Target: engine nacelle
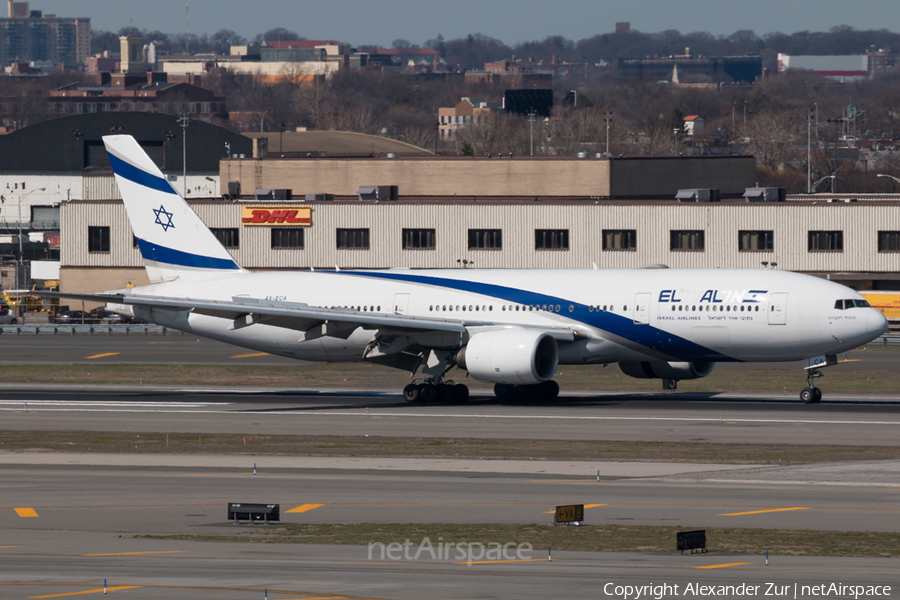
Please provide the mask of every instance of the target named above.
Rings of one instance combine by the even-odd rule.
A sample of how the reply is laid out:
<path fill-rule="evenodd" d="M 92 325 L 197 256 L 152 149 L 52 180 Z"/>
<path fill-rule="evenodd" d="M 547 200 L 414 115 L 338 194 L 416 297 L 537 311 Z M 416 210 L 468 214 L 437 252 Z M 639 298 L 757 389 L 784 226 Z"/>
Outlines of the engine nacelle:
<path fill-rule="evenodd" d="M 515 385 L 540 383 L 550 380 L 554 375 L 558 365 L 558 347 L 555 339 L 546 333 L 524 329 L 511 329 L 478 333 L 471 337 L 467 345 L 458 352 L 456 360 L 458 366 L 467 370 L 472 377 L 480 381 Z"/>
<path fill-rule="evenodd" d="M 687 380 L 702 378 L 710 374 L 715 366 L 714 362 L 699 362 L 623 361 L 618 363 L 621 371 L 632 378 L 647 379 Z"/>

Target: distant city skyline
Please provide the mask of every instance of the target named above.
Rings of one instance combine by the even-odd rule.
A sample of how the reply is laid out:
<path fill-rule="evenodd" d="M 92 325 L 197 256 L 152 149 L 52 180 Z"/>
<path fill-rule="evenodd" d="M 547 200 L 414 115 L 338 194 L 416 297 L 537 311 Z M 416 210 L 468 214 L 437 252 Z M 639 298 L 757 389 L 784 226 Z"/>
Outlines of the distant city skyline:
<path fill-rule="evenodd" d="M 277 27 L 288 28 L 309 39 L 332 39 L 357 45 L 370 44 L 386 46 L 399 37 L 417 45 L 440 34 L 447 40 L 477 32 L 501 40 L 509 45 L 556 35 L 575 40 L 613 31 L 616 21 L 630 21 L 632 29 L 650 33 L 673 29 L 683 32 L 706 31 L 717 36 L 748 29 L 759 35 L 775 32 L 824 31 L 843 24 L 858 29 L 886 29 L 900 32 L 900 13 L 896 0 L 873 0 L 853 6 L 842 0 L 755 0 L 751 2 L 723 2 L 719 0 L 637 0 L 630 2 L 603 0 L 566 0 L 552 4 L 535 0 L 458 0 L 451 4 L 413 0 L 344 0 L 338 4 L 306 0 L 157 0 L 150 2 L 123 0 L 30 0 L 30 8 L 63 17 L 91 17 L 92 29 L 115 31 L 128 26 L 174 34 L 186 32 L 185 5 L 190 5 L 189 32 L 197 35 L 211 34 L 221 29 L 230 29 L 248 38 Z"/>

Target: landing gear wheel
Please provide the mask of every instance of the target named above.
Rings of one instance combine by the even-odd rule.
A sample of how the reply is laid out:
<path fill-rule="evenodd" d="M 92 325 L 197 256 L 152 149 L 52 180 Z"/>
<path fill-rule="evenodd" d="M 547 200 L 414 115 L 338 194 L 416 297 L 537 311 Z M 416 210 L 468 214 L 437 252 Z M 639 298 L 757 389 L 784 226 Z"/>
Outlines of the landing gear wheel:
<path fill-rule="evenodd" d="M 549 399 L 553 399 L 558 397 L 560 389 L 558 383 L 553 380 L 549 380 L 541 384 L 540 394 L 542 398 Z"/>
<path fill-rule="evenodd" d="M 501 400 L 505 400 L 511 398 L 513 394 L 514 386 L 506 384 L 498 383 L 494 385 L 494 393 L 497 398 Z"/>
<path fill-rule="evenodd" d="M 467 401 L 469 397 L 469 390 L 467 386 L 463 384 L 455 384 L 452 389 L 454 401 L 458 403 L 463 403 Z"/>
<path fill-rule="evenodd" d="M 817 403 L 821 401 L 822 396 L 822 392 L 820 388 L 814 388 L 815 395 L 814 402 L 815 403 Z"/>
<path fill-rule="evenodd" d="M 420 399 L 424 402 L 434 402 L 437 398 L 438 392 L 436 386 L 427 383 L 425 384 L 421 384 L 418 386 L 419 390 L 419 395 Z"/>
<path fill-rule="evenodd" d="M 409 403 L 415 403 L 420 401 L 420 393 L 419 386 L 414 384 L 410 384 L 405 386 L 403 390 L 403 399 Z"/>
<path fill-rule="evenodd" d="M 817 388 L 811 388 L 807 387 L 800 391 L 800 397 L 801 401 L 807 404 L 811 404 L 817 402 L 816 397 Z M 821 392 L 818 393 L 821 394 Z"/>

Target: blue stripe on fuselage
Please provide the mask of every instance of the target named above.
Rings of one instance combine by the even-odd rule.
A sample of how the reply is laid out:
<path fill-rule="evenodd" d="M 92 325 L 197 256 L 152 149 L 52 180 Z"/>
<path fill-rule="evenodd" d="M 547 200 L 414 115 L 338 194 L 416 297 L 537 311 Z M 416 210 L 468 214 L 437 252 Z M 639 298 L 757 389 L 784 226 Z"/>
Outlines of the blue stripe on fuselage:
<path fill-rule="evenodd" d="M 115 174 L 143 186 L 166 193 L 173 194 L 177 194 L 173 187 L 164 179 L 144 171 L 117 157 L 111 153 L 108 153 L 109 158 Z"/>
<path fill-rule="evenodd" d="M 138 244 L 143 258 L 160 263 L 197 268 L 228 270 L 236 270 L 241 269 L 233 259 L 222 259 L 198 255 L 172 249 L 137 238 Z"/>
<path fill-rule="evenodd" d="M 605 311 L 590 311 L 588 306 L 555 296 L 493 284 L 454 279 L 410 274 L 349 271 L 340 271 L 335 274 L 368 277 L 437 286 L 493 297 L 522 305 L 560 304 L 562 310 L 559 315 L 607 332 L 663 354 L 687 361 L 700 361 L 739 362 L 739 360 L 714 351 L 681 337 L 646 324 L 635 324 L 633 319 Z M 573 312 L 568 312 L 568 305 L 574 306 Z"/>

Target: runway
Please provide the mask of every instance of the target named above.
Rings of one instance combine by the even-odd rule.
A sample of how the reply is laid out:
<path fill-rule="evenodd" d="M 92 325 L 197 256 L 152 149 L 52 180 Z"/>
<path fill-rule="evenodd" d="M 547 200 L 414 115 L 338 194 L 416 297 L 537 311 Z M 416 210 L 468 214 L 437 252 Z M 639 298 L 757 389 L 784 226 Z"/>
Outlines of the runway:
<path fill-rule="evenodd" d="M 465 460 L 452 457 L 411 459 L 229 455 L 158 455 L 78 454 L 4 451 L 0 436 L 0 480 L 4 481 L 0 512 L 0 598 L 62 597 L 101 594 L 105 578 L 109 595 L 152 600 L 167 598 L 283 598 L 421 598 L 425 589 L 432 598 L 554 598 L 616 597 L 615 585 L 760 584 L 779 583 L 791 598 L 794 584 L 832 583 L 878 585 L 900 586 L 900 559 L 784 557 L 773 547 L 768 568 L 763 556 L 561 552 L 535 548 L 526 561 L 462 563 L 448 559 L 369 559 L 366 546 L 228 543 L 135 537 L 145 535 L 239 535 L 254 528 L 226 521 L 228 502 L 280 503 L 285 523 L 354 523 L 489 524 L 547 523 L 556 504 L 585 503 L 588 524 L 758 528 L 791 530 L 900 532 L 900 461 L 776 466 L 564 460 Z M 288 434 L 505 439 L 587 440 L 896 446 L 900 415 L 900 396 L 832 395 L 819 405 L 805 406 L 791 396 L 741 394 L 641 393 L 566 394 L 553 403 L 500 403 L 491 396 L 476 394 L 467 405 L 407 405 L 395 391 L 249 388 L 155 385 L 143 386 L 8 385 L 0 387 L 0 408 L 5 430 L 58 431 L 130 431 L 136 435 L 176 433 L 267 435 Z M 109 339 L 79 337 L 56 347 L 61 362 L 119 350 L 112 360 L 158 362 L 187 359 L 199 342 L 183 339 L 158 350 L 146 340 L 109 347 Z M 234 348 L 206 348 L 204 359 L 220 363 L 279 360 L 265 356 L 237 357 Z M 4 360 L 52 360 L 27 346 L 20 352 L 3 343 Z M 900 353 L 878 352 L 879 369 L 891 370 Z"/>
<path fill-rule="evenodd" d="M 261 434 L 312 434 L 498 438 L 658 441 L 691 441 L 766 444 L 797 444 L 896 445 L 900 416 L 900 396 L 868 396 L 834 395 L 817 405 L 804 405 L 792 397 L 731 394 L 655 393 L 567 394 L 549 403 L 500 403 L 491 395 L 476 395 L 465 405 L 407 404 L 396 393 L 337 390 L 286 390 L 257 388 L 68 386 L 0 386 L 0 409 L 6 428 L 18 430 L 68 430 Z"/>
<path fill-rule="evenodd" d="M 0 365 L 35 364 L 82 364 L 105 363 L 144 364 L 206 364 L 233 365 L 237 364 L 290 366 L 304 363 L 296 360 L 252 351 L 220 342 L 174 332 L 167 335 L 109 335 L 99 332 L 92 335 L 0 335 Z M 855 370 L 900 370 L 900 348 L 871 346 L 866 350 L 860 349 L 839 357 L 853 359 L 841 368 Z M 802 369 L 802 362 L 781 363 L 720 363 L 716 369 Z"/>
<path fill-rule="evenodd" d="M 561 585 L 571 598 L 597 598 L 599 586 L 611 584 L 712 582 L 832 582 L 900 585 L 900 561 L 893 559 L 784 558 L 773 548 L 771 565 L 765 568 L 763 556 L 553 552 L 553 562 L 546 561 L 547 549 L 535 549 L 522 561 L 467 564 L 459 559 L 369 560 L 366 546 L 311 546 L 157 540 L 131 536 L 147 534 L 237 535 L 263 527 L 231 524 L 225 514 L 228 501 L 278 503 L 282 505 L 282 523 L 308 523 L 548 523 L 555 504 L 584 502 L 588 524 L 652 524 L 700 527 L 807 528 L 829 530 L 896 531 L 900 528 L 897 483 L 844 486 L 823 481 L 779 482 L 763 469 L 714 470 L 652 476 L 654 465 L 638 465 L 631 476 L 604 476 L 600 482 L 574 477 L 546 476 L 535 463 L 532 473 L 467 473 L 373 469 L 364 461 L 325 469 L 300 457 L 291 467 L 269 467 L 267 457 L 202 457 L 188 466 L 176 466 L 181 457 L 162 457 L 169 466 L 143 466 L 139 457 L 77 459 L 64 455 L 36 455 L 35 464 L 16 464 L 0 453 L 5 506 L 0 507 L 2 598 L 24 598 L 97 591 L 105 578 L 116 594 L 133 598 L 253 598 L 267 588 L 274 598 L 419 598 L 426 587 L 431 597 L 555 598 Z M 795 468 L 794 476 L 813 477 L 814 468 Z M 250 461 L 260 462 L 254 476 Z"/>

